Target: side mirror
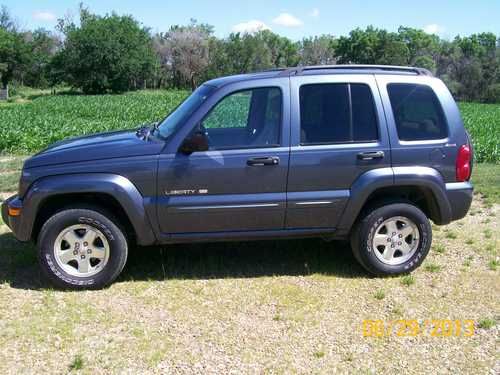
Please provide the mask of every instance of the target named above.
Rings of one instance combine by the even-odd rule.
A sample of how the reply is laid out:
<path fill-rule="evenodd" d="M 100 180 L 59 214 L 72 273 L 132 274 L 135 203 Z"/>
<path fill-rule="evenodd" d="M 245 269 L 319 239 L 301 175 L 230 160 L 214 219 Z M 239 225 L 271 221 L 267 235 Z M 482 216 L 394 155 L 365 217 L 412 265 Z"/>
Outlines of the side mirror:
<path fill-rule="evenodd" d="M 202 131 L 198 130 L 186 138 L 180 146 L 179 151 L 187 155 L 194 153 L 192 152 L 208 151 L 209 147 L 207 135 Z"/>

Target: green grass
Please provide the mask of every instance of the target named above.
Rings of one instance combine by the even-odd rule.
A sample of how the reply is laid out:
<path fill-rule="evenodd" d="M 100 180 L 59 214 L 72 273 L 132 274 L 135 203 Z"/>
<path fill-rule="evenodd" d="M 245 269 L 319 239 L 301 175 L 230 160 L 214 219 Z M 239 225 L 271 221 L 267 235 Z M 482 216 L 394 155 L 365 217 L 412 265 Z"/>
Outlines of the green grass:
<path fill-rule="evenodd" d="M 323 351 L 315 351 L 314 353 L 314 357 L 319 359 L 325 356 L 325 352 Z"/>
<path fill-rule="evenodd" d="M 494 259 L 492 260 L 488 263 L 488 265 L 489 269 L 495 271 L 496 271 L 499 265 L 500 265 L 500 261 L 499 261 L 495 259 Z"/>
<path fill-rule="evenodd" d="M 69 367 L 69 371 L 79 370 L 83 369 L 84 363 L 83 358 L 79 355 L 77 355 L 70 364 Z"/>
<path fill-rule="evenodd" d="M 487 204 L 500 203 L 500 166 L 497 164 L 488 164 L 484 163 L 474 165 L 472 176 L 472 180 L 474 184 L 476 190 L 482 195 L 485 200 Z"/>
<path fill-rule="evenodd" d="M 445 230 L 445 237 L 449 239 L 455 239 L 457 238 L 457 234 L 454 232 L 449 230 Z"/>
<path fill-rule="evenodd" d="M 13 191 L 17 190 L 17 187 L 19 179 L 19 175 L 18 171 L 11 171 L 9 172 L 5 172 L 1 174 L 2 178 L 0 180 L 0 192 L 9 191 Z"/>
<path fill-rule="evenodd" d="M 22 87 L 11 100 L 0 104 L 0 116 L 2 123 L 0 130 L 0 154 L 26 154 L 39 151 L 51 143 L 69 137 L 111 130 L 133 128 L 143 123 L 159 120 L 165 116 L 172 110 L 187 96 L 188 92 L 175 90 L 141 91 L 119 95 L 86 96 L 70 91 L 66 88 L 58 89 L 58 95 L 50 95 L 50 90 L 36 90 Z M 500 163 L 500 104 L 458 103 L 465 125 L 473 139 L 476 161 Z M 245 105 L 239 105 L 237 111 L 231 115 L 235 123 L 239 123 Z M 228 117 L 223 105 L 210 117 L 214 122 L 221 113 Z M 244 104 L 245 99 L 240 95 L 233 98 Z"/>
<path fill-rule="evenodd" d="M 434 245 L 433 243 L 433 247 L 434 251 L 440 254 L 444 254 L 446 250 L 443 244 L 438 244 Z"/>
<path fill-rule="evenodd" d="M 489 329 L 495 326 L 496 325 L 496 321 L 495 319 L 487 318 L 483 318 L 478 321 L 478 328 L 485 329 Z"/>
<path fill-rule="evenodd" d="M 425 265 L 425 270 L 431 273 L 436 273 L 440 271 L 441 270 L 441 266 L 438 265 L 433 263 L 429 263 Z"/>
<path fill-rule="evenodd" d="M 465 126 L 471 135 L 473 142 L 476 161 L 481 162 L 500 162 L 500 104 L 459 103 L 460 110 Z"/>
<path fill-rule="evenodd" d="M 475 258 L 471 255 L 470 257 L 469 255 L 463 263 L 464 266 L 466 267 L 470 267 L 471 264 L 473 259 Z"/>
<path fill-rule="evenodd" d="M 40 150 L 52 143 L 68 137 L 120 129 L 136 128 L 139 124 L 160 120 L 175 108 L 187 95 L 187 91 L 168 90 L 170 91 L 145 91 L 115 95 L 90 96 L 65 94 L 61 95 L 43 95 L 26 103 L 0 107 L 0 116 L 2 123 L 0 130 L 0 154 L 30 154 Z"/>
<path fill-rule="evenodd" d="M 414 284 L 415 282 L 415 277 L 412 275 L 403 275 L 405 276 L 401 277 L 401 284 L 406 286 L 410 286 Z"/>
<path fill-rule="evenodd" d="M 376 299 L 381 300 L 385 298 L 385 292 L 382 290 L 377 290 L 377 291 L 374 296 Z"/>

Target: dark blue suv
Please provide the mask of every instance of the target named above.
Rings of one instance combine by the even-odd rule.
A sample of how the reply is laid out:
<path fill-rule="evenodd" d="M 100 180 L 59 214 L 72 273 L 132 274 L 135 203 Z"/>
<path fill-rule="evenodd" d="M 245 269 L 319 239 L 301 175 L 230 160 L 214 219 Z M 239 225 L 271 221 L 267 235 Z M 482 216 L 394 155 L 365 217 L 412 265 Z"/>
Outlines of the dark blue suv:
<path fill-rule="evenodd" d="M 301 67 L 226 77 L 206 82 L 161 122 L 132 131 L 105 133 L 62 141 L 25 161 L 18 193 L 3 204 L 2 217 L 20 241 L 36 241 L 41 266 L 49 278 L 59 286 L 73 288 L 99 288 L 111 283 L 125 266 L 129 246 L 202 241 L 268 239 L 317 236 L 350 240 L 354 254 L 362 266 L 371 273 L 381 275 L 405 273 L 419 266 L 430 249 L 432 236 L 430 220 L 439 225 L 464 217 L 470 207 L 473 187 L 469 181 L 472 165 L 472 147 L 455 102 L 444 84 L 424 69 L 407 67 L 339 65 L 335 66 Z"/>

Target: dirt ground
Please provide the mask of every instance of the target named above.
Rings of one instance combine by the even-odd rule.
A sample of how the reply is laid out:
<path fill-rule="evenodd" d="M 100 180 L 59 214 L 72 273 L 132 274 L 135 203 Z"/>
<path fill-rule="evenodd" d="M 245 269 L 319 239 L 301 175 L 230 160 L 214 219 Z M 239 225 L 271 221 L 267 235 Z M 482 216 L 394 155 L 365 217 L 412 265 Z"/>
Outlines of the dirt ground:
<path fill-rule="evenodd" d="M 125 373 L 304 373 L 454 373 L 487 374 L 500 373 L 499 336 L 500 327 L 499 226 L 500 204 L 486 204 L 477 196 L 470 214 L 462 220 L 443 227 L 434 227 L 433 247 L 424 264 L 409 277 L 371 278 L 357 265 L 346 245 L 318 240 L 188 245 L 133 250 L 125 271 L 118 281 L 106 290 L 87 292 L 68 292 L 53 290 L 40 275 L 33 246 L 16 242 L 6 226 L 2 224 L 0 233 L 0 374 L 78 372 L 92 374 Z M 417 320 L 420 332 L 406 332 L 399 336 L 396 328 L 377 337 L 364 337 L 363 320 L 381 320 L 387 329 L 391 322 Z M 460 334 L 434 336 L 429 321 L 449 319 L 463 328 Z M 465 335 L 467 320 L 474 320 L 474 334 L 469 337 Z"/>

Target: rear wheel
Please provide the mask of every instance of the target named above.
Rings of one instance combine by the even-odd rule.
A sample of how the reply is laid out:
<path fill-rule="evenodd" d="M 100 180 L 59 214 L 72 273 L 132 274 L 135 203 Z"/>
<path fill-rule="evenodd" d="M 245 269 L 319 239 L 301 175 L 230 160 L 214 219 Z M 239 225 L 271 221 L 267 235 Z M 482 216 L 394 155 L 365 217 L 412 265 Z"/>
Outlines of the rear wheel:
<path fill-rule="evenodd" d="M 365 214 L 357 224 L 351 235 L 351 247 L 356 258 L 363 267 L 370 272 L 377 275 L 391 275 L 410 272 L 419 266 L 429 251 L 432 239 L 432 232 L 430 223 L 427 217 L 419 208 L 407 203 L 397 203 L 386 205 L 372 210 Z"/>
<path fill-rule="evenodd" d="M 42 227 L 38 241 L 39 258 L 42 269 L 48 278 L 56 285 L 60 287 L 74 289 L 98 289 L 110 284 L 121 272 L 126 262 L 128 250 L 127 242 L 123 232 L 111 215 L 101 212 L 96 209 L 68 209 L 59 212 L 52 216 Z"/>

